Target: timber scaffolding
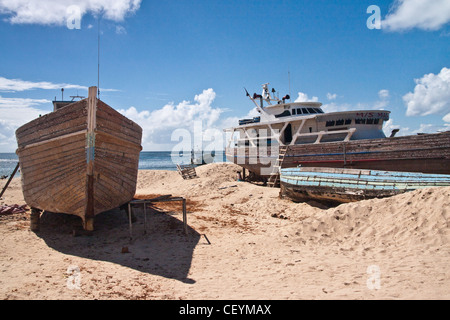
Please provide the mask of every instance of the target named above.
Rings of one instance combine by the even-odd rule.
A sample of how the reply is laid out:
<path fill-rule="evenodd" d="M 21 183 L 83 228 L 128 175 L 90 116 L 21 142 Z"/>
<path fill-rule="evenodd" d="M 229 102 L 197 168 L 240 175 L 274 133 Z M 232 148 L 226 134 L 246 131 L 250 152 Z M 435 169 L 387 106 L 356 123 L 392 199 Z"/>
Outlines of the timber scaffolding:
<path fill-rule="evenodd" d="M 416 135 L 377 139 L 359 140 L 293 145 L 289 145 L 282 163 L 282 168 L 305 167 L 319 167 L 344 168 L 412 172 L 443 174 L 450 174 L 450 131 L 441 133 Z M 269 178 L 274 171 L 274 166 L 282 153 L 278 151 L 275 154 L 271 147 L 244 147 L 240 148 L 227 148 L 226 152 L 228 161 L 236 163 L 250 172 L 263 177 Z"/>
<path fill-rule="evenodd" d="M 195 166 L 191 164 L 192 165 L 177 165 L 177 169 L 179 173 L 183 178 L 185 180 L 193 179 L 198 177 L 196 171 Z"/>

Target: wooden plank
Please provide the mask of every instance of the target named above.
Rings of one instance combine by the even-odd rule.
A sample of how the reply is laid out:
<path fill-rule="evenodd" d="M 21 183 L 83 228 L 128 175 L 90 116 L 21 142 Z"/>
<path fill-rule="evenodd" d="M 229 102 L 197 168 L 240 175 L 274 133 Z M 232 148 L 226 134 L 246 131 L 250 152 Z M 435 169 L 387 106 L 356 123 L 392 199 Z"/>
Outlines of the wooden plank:
<path fill-rule="evenodd" d="M 86 128 L 85 119 L 85 104 L 82 103 L 78 103 L 71 106 L 49 114 L 39 118 L 18 129 L 16 132 L 19 147 L 53 138 L 82 130 Z"/>
<path fill-rule="evenodd" d="M 99 105 L 99 109 L 97 114 L 98 118 L 98 130 L 117 137 L 123 140 L 131 142 L 137 145 L 140 145 L 142 136 L 142 128 L 138 125 L 115 110 L 105 105 L 104 103 L 100 102 Z"/>

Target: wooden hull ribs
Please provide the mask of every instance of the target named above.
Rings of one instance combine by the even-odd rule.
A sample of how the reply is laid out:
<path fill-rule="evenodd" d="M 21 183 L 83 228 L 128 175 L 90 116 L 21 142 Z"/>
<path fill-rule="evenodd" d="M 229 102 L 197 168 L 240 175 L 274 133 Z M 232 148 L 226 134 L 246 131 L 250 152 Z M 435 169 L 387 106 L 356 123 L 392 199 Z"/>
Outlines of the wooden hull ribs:
<path fill-rule="evenodd" d="M 98 214 L 121 206 L 132 200 L 135 195 L 142 135 L 142 128 L 97 98 L 97 87 L 90 87 L 88 98 L 74 103 L 54 112 L 41 117 L 19 128 L 16 133 L 23 191 L 26 203 L 35 210 L 75 215 L 80 217 L 86 230 L 92 231 L 94 218 Z"/>

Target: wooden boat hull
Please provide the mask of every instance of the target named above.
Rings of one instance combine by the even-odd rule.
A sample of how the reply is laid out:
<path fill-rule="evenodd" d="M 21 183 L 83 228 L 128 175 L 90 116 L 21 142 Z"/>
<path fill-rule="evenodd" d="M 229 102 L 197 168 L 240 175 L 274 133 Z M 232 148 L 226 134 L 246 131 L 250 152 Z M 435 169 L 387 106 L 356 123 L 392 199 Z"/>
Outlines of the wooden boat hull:
<path fill-rule="evenodd" d="M 334 203 L 344 203 L 357 201 L 374 198 L 384 198 L 419 189 L 430 187 L 435 187 L 450 186 L 450 175 L 426 174 L 416 173 L 350 169 L 322 168 L 290 168 L 281 170 L 280 182 L 281 186 L 281 196 L 289 198 L 297 202 L 306 202 L 310 200 L 315 200 Z"/>
<path fill-rule="evenodd" d="M 306 167 L 320 167 L 343 168 L 412 172 L 444 174 L 450 174 L 450 131 L 442 133 L 367 140 L 354 140 L 346 142 L 332 142 L 316 144 L 290 145 L 282 165 L 283 168 L 291 168 L 299 166 Z M 277 150 L 273 151 L 269 148 L 249 148 L 244 149 L 227 149 L 227 160 L 237 164 L 254 173 L 261 176 L 269 176 L 273 171 L 271 167 L 279 156 Z"/>
<path fill-rule="evenodd" d="M 17 151 L 20 164 L 23 192 L 26 203 L 32 208 L 49 212 L 70 214 L 81 217 L 86 230 L 93 229 L 93 219 L 97 214 L 111 210 L 131 201 L 135 195 L 142 135 L 142 128 L 101 101 L 96 99 L 96 87 L 91 87 L 89 98 L 75 103 L 30 122 L 17 130 L 16 135 L 19 147 Z"/>

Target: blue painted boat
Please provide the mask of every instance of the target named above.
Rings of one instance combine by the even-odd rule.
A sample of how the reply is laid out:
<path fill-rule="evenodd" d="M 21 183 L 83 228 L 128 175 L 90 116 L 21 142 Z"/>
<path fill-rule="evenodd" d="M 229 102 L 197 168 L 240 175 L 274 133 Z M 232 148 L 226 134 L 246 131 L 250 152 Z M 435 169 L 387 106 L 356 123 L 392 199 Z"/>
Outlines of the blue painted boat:
<path fill-rule="evenodd" d="M 311 200 L 316 200 L 335 203 L 342 203 L 359 201 L 365 199 L 389 197 L 395 195 L 419 189 L 431 187 L 441 187 L 450 186 L 450 175 L 436 174 L 428 174 L 408 172 L 379 171 L 373 170 L 330 168 L 308 167 L 299 167 L 297 168 L 291 168 L 281 169 L 280 181 L 281 187 L 281 196 L 289 198 L 297 202 L 303 202 Z"/>

